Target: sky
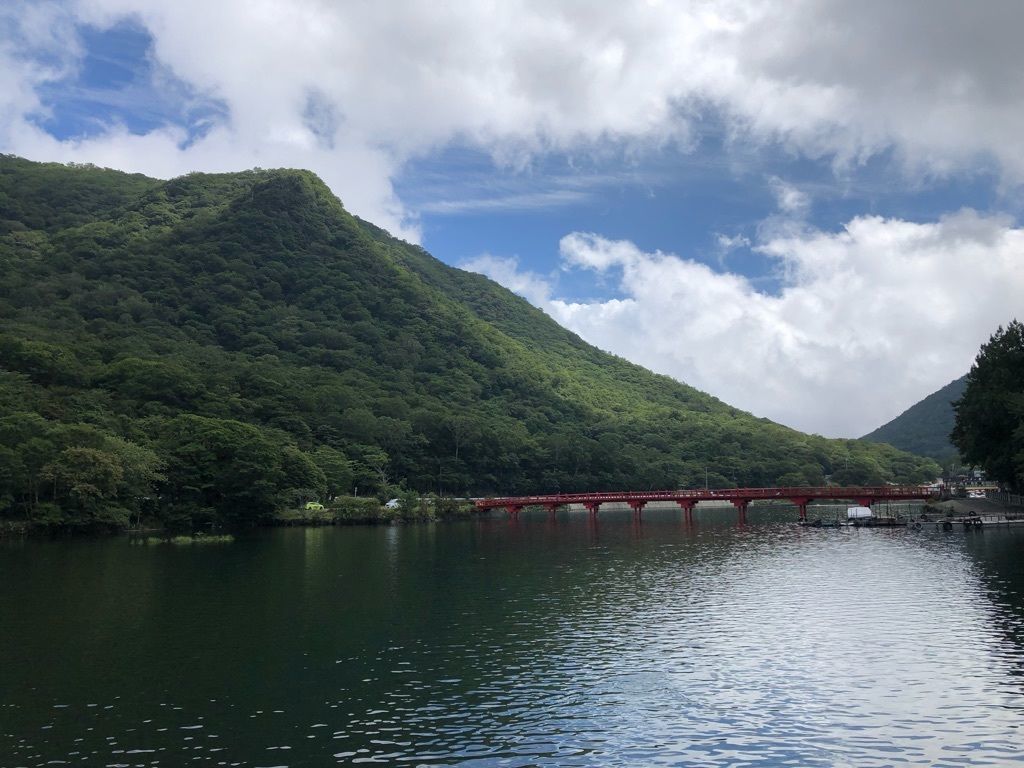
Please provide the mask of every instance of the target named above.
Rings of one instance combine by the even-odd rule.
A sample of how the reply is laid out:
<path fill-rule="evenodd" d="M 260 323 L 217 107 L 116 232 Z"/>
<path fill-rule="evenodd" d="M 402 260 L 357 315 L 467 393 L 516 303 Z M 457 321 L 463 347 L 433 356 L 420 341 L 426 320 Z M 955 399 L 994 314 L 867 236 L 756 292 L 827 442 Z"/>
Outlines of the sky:
<path fill-rule="evenodd" d="M 555 0 L 369 1 L 361 0 L 67 0 L 0 3 L 0 151 L 38 160 L 89 163 L 167 178 L 189 172 L 300 166 L 320 174 L 349 210 L 426 249 L 448 264 L 487 274 L 600 348 L 685 382 L 762 417 L 822 435 L 857 438 L 965 372 L 995 328 L 1024 315 L 1024 51 L 1024 2 L 931 0 L 629 1 Z"/>

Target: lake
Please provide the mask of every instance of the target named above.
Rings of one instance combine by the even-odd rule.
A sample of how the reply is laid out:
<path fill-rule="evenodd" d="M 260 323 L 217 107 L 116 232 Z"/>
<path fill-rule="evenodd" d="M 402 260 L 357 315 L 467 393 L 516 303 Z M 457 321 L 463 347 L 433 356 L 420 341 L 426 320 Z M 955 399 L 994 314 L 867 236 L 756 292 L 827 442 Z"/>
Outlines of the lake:
<path fill-rule="evenodd" d="M 0 542 L 0 766 L 316 766 L 344 764 L 500 766 L 733 765 L 781 766 L 1002 765 L 1024 762 L 1024 530 L 942 531 L 801 529 L 790 523 L 796 512 L 753 508 L 748 526 L 739 527 L 729 510 L 698 511 L 695 525 L 684 525 L 678 512 L 650 513 L 637 525 L 628 513 L 603 513 L 595 526 L 584 515 L 534 515 L 426 525 L 258 530 L 225 545 L 145 545 L 124 538 Z"/>

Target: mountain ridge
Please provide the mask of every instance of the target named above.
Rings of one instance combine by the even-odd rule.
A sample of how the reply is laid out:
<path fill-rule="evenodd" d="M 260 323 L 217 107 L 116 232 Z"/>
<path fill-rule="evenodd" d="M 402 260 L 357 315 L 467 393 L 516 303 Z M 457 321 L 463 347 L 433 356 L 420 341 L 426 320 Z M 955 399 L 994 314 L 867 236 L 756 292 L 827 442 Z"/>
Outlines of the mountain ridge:
<path fill-rule="evenodd" d="M 965 374 L 914 404 L 894 419 L 860 438 L 871 442 L 887 443 L 902 450 L 929 457 L 945 465 L 958 461 L 958 452 L 950 440 L 955 416 L 952 403 L 963 396 L 967 375 Z"/>
<path fill-rule="evenodd" d="M 449 267 L 420 249 L 349 213 L 318 177 L 308 171 L 259 169 L 231 174 L 190 174 L 167 182 L 95 168 L 41 164 L 0 156 L 0 262 L 7 276 L 0 294 L 0 424 L 0 446 L 21 480 L 0 480 L 0 515 L 18 515 L 49 503 L 53 514 L 95 515 L 102 506 L 134 510 L 123 483 L 133 466 L 118 440 L 148 452 L 155 512 L 203 518 L 260 516 L 286 501 L 355 491 L 386 493 L 398 481 L 416 490 L 474 494 L 703 485 L 706 474 L 715 485 L 821 484 L 827 476 L 844 483 L 924 480 L 936 470 L 931 462 L 882 445 L 809 436 L 745 413 L 703 392 L 596 349 L 519 297 L 485 277 Z M 251 471 L 262 455 L 273 481 L 250 515 L 218 490 L 224 472 L 193 476 L 205 449 L 199 440 L 184 444 L 171 425 L 199 431 Z M 121 477 L 85 504 L 73 485 L 105 462 Z M 39 461 L 25 455 L 25 434 L 43 436 Z M 39 496 L 43 477 L 54 485 Z"/>

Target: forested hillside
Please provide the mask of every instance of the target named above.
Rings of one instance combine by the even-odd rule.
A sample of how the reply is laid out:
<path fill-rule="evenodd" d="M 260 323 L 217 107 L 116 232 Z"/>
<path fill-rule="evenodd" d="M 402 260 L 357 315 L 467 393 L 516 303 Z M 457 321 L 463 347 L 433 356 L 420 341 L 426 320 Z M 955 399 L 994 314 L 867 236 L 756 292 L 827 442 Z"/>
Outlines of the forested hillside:
<path fill-rule="evenodd" d="M 420 491 L 467 494 L 703 485 L 706 469 L 712 486 L 920 481 L 936 474 L 934 463 L 879 444 L 807 436 L 737 410 L 705 394 L 598 351 L 510 292 L 481 276 L 462 272 L 352 216 L 313 173 L 287 170 L 187 176 L 166 182 L 89 167 L 72 167 L 0 157 L 0 505 L 0 516 L 118 526 L 141 514 L 181 523 L 257 521 L 283 505 L 351 492 L 384 494 L 398 484 Z"/>
<path fill-rule="evenodd" d="M 863 437 L 864 440 L 889 444 L 903 450 L 930 457 L 945 465 L 957 460 L 958 455 L 950 437 L 954 424 L 954 411 L 952 403 L 962 397 L 967 379 L 966 375 L 943 387 L 909 408 L 896 418 Z"/>

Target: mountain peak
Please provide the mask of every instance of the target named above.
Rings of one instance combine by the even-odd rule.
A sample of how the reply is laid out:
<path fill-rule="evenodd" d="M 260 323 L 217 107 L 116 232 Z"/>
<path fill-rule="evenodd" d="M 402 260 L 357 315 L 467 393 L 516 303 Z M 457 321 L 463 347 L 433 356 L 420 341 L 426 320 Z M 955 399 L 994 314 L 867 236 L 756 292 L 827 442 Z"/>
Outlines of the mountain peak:
<path fill-rule="evenodd" d="M 415 489 L 477 494 L 664 487 L 800 485 L 921 480 L 936 473 L 935 464 L 883 445 L 808 436 L 737 410 L 702 392 L 599 351 L 493 281 L 453 268 L 349 214 L 319 178 L 307 171 L 257 170 L 236 174 L 192 174 L 166 182 L 80 171 L 94 188 L 108 191 L 72 201 L 47 189 L 55 171 L 32 163 L 0 161 L 9 216 L 21 230 L 0 238 L 5 279 L 0 287 L 0 400 L 55 435 L 71 434 L 90 450 L 128 440 L 165 459 L 177 488 L 191 499 L 204 482 L 181 455 L 180 425 L 199 419 L 210 434 L 246 442 L 248 465 L 286 453 L 266 476 L 282 483 L 314 482 L 301 468 L 307 460 L 350 469 L 341 484 L 383 494 L 396 481 Z M 199 506 L 219 503 L 213 486 Z M 53 438 L 57 453 L 70 437 Z"/>

